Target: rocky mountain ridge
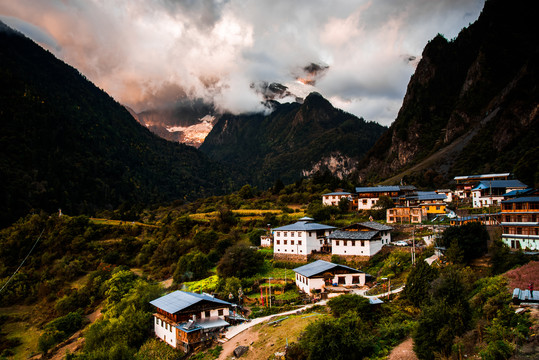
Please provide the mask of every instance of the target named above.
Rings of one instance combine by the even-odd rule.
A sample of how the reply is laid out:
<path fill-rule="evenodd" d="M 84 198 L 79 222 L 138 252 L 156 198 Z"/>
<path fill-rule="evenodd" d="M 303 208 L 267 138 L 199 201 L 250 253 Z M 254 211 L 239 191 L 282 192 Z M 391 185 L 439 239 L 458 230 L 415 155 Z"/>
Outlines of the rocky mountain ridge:
<path fill-rule="evenodd" d="M 442 184 L 458 174 L 510 171 L 529 184 L 539 184 L 538 166 L 539 151 L 537 140 L 539 125 L 539 96 L 538 79 L 539 47 L 535 37 L 535 21 L 525 7 L 516 7 L 503 0 L 488 0 L 478 20 L 467 28 L 463 29 L 456 39 L 449 41 L 439 35 L 428 43 L 415 72 L 410 81 L 403 103 L 396 120 L 370 151 L 368 155 L 358 166 L 358 180 L 365 183 L 379 182 L 389 178 L 394 181 L 404 178 L 411 182 L 423 182 L 427 187 Z"/>

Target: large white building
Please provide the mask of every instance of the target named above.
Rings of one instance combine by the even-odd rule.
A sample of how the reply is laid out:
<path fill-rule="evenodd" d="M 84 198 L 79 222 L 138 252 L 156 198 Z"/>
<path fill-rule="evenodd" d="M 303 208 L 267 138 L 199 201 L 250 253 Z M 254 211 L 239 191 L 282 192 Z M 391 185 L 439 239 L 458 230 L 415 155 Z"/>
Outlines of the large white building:
<path fill-rule="evenodd" d="M 359 270 L 343 265 L 331 263 L 323 260 L 318 260 L 294 269 L 296 284 L 300 290 L 308 294 L 313 290 L 323 290 L 325 287 L 334 285 L 346 287 L 359 286 L 363 286 L 365 283 L 365 273 Z"/>
<path fill-rule="evenodd" d="M 375 222 L 366 222 L 351 225 L 342 229 L 337 230 L 328 236 L 328 239 L 331 243 L 331 251 L 333 255 L 348 256 L 365 256 L 369 257 L 374 255 L 381 250 L 383 246 L 391 243 L 391 233 L 392 227 Z"/>
<path fill-rule="evenodd" d="M 324 246 L 328 246 L 327 237 L 336 227 L 315 223 L 313 218 L 305 217 L 300 219 L 295 223 L 278 228 L 272 229 L 274 240 L 274 258 L 279 259 L 306 260 L 308 255 L 313 251 L 320 251 Z"/>

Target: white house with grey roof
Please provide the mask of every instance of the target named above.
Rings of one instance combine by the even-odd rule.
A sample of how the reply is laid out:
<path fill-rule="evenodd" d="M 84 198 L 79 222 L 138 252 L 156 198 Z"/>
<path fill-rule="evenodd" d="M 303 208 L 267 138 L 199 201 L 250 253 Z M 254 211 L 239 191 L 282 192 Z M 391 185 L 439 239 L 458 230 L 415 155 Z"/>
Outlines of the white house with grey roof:
<path fill-rule="evenodd" d="M 320 251 L 324 246 L 328 246 L 327 236 L 333 232 L 336 227 L 315 223 L 313 218 L 303 217 L 295 223 L 281 227 L 272 229 L 274 240 L 274 258 L 286 260 L 307 260 L 308 255 L 315 251 Z"/>
<path fill-rule="evenodd" d="M 336 264 L 322 260 L 318 260 L 294 269 L 296 284 L 300 290 L 308 294 L 315 290 L 323 290 L 328 286 L 336 285 L 344 287 L 363 286 L 365 283 L 365 273 L 361 271 L 344 265 Z"/>
<path fill-rule="evenodd" d="M 352 198 L 352 194 L 349 192 L 336 191 L 338 192 L 327 193 L 322 195 L 322 201 L 323 205 L 328 206 L 338 206 L 339 202 L 343 198 L 349 199 L 351 202 Z"/>
<path fill-rule="evenodd" d="M 229 309 L 233 306 L 231 303 L 218 299 L 211 295 L 207 294 L 199 294 L 181 291 L 175 291 L 166 295 L 149 302 L 156 307 L 156 313 L 153 314 L 154 320 L 154 331 L 156 336 L 174 348 L 179 348 L 187 352 L 194 346 L 200 343 L 215 339 L 220 331 L 230 324 L 226 321 L 234 316 Z"/>
<path fill-rule="evenodd" d="M 391 233 L 392 227 L 375 222 L 370 221 L 361 223 L 353 224 L 349 226 L 335 231 L 327 237 L 331 244 L 331 250 L 332 254 L 342 256 L 364 256 L 369 257 L 374 255 L 381 250 L 383 246 L 391 243 Z"/>

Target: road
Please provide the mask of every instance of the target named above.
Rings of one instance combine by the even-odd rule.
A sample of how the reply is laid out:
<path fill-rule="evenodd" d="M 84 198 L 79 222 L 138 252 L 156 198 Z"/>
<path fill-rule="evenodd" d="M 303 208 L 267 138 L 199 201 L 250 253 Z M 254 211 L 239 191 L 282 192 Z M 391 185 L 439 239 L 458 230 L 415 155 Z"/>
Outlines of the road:
<path fill-rule="evenodd" d="M 235 336 L 244 331 L 255 325 L 262 323 L 276 317 L 289 315 L 299 313 L 315 305 L 326 305 L 326 299 L 317 303 L 311 304 L 289 311 L 272 315 L 267 316 L 254 319 L 248 322 L 246 322 L 227 328 L 225 334 L 225 338 L 227 341 L 231 339 Z M 365 295 L 366 290 L 358 290 L 353 292 L 357 294 L 367 298 L 382 298 L 388 295 L 388 292 L 376 295 Z M 397 293 L 403 290 L 404 286 L 397 288 L 390 291 L 391 295 Z"/>

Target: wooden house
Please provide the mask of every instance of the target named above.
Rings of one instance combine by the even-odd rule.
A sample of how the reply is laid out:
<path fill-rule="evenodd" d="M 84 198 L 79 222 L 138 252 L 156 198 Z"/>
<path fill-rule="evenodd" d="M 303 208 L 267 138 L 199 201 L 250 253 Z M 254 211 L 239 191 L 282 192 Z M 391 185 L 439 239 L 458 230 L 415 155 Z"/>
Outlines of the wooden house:
<path fill-rule="evenodd" d="M 236 318 L 231 309 L 233 306 L 231 303 L 218 299 L 211 295 L 207 294 L 199 294 L 181 291 L 175 291 L 152 301 L 149 303 L 156 307 L 156 313 L 153 314 L 154 320 L 154 331 L 156 336 L 172 347 L 181 349 L 187 352 L 202 343 L 216 339 L 218 335 L 229 323 L 227 320 Z"/>

